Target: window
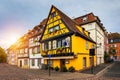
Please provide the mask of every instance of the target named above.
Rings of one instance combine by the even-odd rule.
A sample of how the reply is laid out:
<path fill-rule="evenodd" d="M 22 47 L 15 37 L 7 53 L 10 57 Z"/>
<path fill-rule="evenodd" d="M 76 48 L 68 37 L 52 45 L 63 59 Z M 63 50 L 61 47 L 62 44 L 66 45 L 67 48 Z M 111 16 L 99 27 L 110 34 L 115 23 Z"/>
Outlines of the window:
<path fill-rule="evenodd" d="M 54 27 L 54 31 L 57 30 L 61 29 L 60 28 L 58 24 L 57 26 Z"/>
<path fill-rule="evenodd" d="M 37 47 L 34 48 L 34 53 L 37 53 Z"/>
<path fill-rule="evenodd" d="M 28 60 L 24 60 L 24 65 L 27 65 L 28 64 Z"/>
<path fill-rule="evenodd" d="M 38 59 L 38 65 L 39 67 L 41 63 L 41 59 Z"/>
<path fill-rule="evenodd" d="M 86 48 L 88 51 L 88 41 L 86 41 Z"/>
<path fill-rule="evenodd" d="M 114 44 L 114 47 L 117 47 L 117 44 Z"/>
<path fill-rule="evenodd" d="M 56 40 L 54 40 L 53 43 L 53 49 L 56 49 Z"/>
<path fill-rule="evenodd" d="M 51 15 L 52 19 L 53 18 L 57 15 L 56 14 L 54 11 Z"/>
<path fill-rule="evenodd" d="M 112 42 L 113 42 L 112 38 L 111 41 Z"/>
<path fill-rule="evenodd" d="M 30 54 L 32 54 L 32 48 L 30 48 L 29 51 Z"/>
<path fill-rule="evenodd" d="M 96 45 L 92 44 L 92 48 L 95 48 L 95 46 Z"/>
<path fill-rule="evenodd" d="M 47 50 L 48 48 L 48 43 L 45 43 L 44 45 L 44 49 Z"/>
<path fill-rule="evenodd" d="M 42 49 L 44 52 L 44 43 L 42 43 Z"/>
<path fill-rule="evenodd" d="M 25 48 L 25 53 L 29 52 L 28 51 L 28 48 Z"/>
<path fill-rule="evenodd" d="M 40 53 L 40 47 L 38 45 L 37 50 L 37 52 Z"/>
<path fill-rule="evenodd" d="M 32 66 L 36 65 L 35 64 L 35 59 L 32 59 Z"/>
<path fill-rule="evenodd" d="M 89 64 L 91 68 L 92 65 L 92 57 L 89 57 Z"/>
<path fill-rule="evenodd" d="M 67 37 L 66 40 L 67 44 L 66 47 L 70 47 L 70 37 Z"/>
<path fill-rule="evenodd" d="M 83 22 L 86 22 L 87 21 L 87 17 L 83 17 Z"/>
<path fill-rule="evenodd" d="M 86 57 L 83 57 L 83 68 L 86 68 Z"/>
<path fill-rule="evenodd" d="M 51 50 L 51 41 L 49 41 L 49 50 Z"/>
<path fill-rule="evenodd" d="M 62 42 L 62 47 L 66 47 L 67 44 L 65 39 L 63 39 Z"/>
<path fill-rule="evenodd" d="M 20 49 L 20 53 L 24 53 L 24 49 Z"/>
<path fill-rule="evenodd" d="M 51 28 L 49 28 L 48 32 L 50 33 L 60 29 L 60 26 L 58 25 L 56 26 L 55 26 Z"/>
<path fill-rule="evenodd" d="M 55 30 L 53 28 L 49 28 L 49 33 L 53 32 Z"/>
<path fill-rule="evenodd" d="M 60 48 L 62 47 L 61 42 L 61 40 L 57 41 L 58 43 L 57 42 L 57 47 Z"/>

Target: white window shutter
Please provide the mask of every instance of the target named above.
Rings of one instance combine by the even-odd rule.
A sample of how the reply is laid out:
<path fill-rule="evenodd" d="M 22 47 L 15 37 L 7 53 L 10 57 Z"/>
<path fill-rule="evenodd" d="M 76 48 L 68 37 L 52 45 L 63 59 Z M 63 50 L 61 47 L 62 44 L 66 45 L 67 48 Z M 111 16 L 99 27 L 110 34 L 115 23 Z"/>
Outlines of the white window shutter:
<path fill-rule="evenodd" d="M 44 52 L 44 43 L 42 43 L 42 49 Z"/>

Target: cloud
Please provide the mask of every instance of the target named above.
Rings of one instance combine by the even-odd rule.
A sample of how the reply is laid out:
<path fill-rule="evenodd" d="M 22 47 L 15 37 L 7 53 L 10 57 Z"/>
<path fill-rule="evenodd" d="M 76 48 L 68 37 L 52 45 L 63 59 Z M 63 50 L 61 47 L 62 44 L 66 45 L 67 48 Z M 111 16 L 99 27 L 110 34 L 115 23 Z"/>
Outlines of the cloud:
<path fill-rule="evenodd" d="M 66 14 L 70 17 L 77 17 L 81 16 L 90 12 L 92 12 L 101 19 L 101 20 L 103 24 L 106 28 L 108 32 L 120 32 L 120 26 L 119 28 L 120 19 L 119 13 L 120 15 L 120 0 L 111 0 L 113 1 L 107 0 L 76 0 L 78 1 L 72 0 L 3 0 L 1 1 L 0 2 L 0 32 L 2 32 L 0 36 L 0 41 L 1 39 L 4 41 L 2 38 L 3 38 L 3 36 L 10 32 L 12 32 L 13 29 L 15 29 L 14 32 L 16 33 L 20 33 L 21 35 L 26 33 L 28 31 L 26 30 L 32 29 L 35 25 L 39 24 L 40 21 L 42 21 L 42 19 L 46 18 L 49 12 L 51 5 L 55 5 L 55 6 Z"/>

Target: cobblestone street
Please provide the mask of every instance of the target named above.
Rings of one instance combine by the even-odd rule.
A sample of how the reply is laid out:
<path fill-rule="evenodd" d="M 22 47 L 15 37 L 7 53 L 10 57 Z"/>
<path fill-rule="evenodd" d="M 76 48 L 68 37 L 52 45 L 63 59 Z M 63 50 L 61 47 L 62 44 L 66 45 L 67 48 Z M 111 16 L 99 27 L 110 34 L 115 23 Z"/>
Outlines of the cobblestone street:
<path fill-rule="evenodd" d="M 76 72 L 74 73 L 66 72 L 58 72 L 52 71 L 51 74 L 50 78 L 47 70 L 38 70 L 30 69 L 32 70 L 26 69 L 22 69 L 15 66 L 13 66 L 3 63 L 1 63 L 0 66 L 0 73 L 1 71 L 0 76 L 0 80 L 65 80 L 70 79 L 70 80 L 82 78 L 83 79 L 89 77 L 89 78 L 94 76 L 95 75 L 85 74 L 80 73 Z"/>
<path fill-rule="evenodd" d="M 103 77 L 108 78 L 114 80 L 120 80 L 120 62 L 114 62 L 114 65 L 110 68 L 106 69 L 108 70 L 103 74 Z"/>
<path fill-rule="evenodd" d="M 98 77 L 95 75 L 82 73 L 76 72 L 72 73 L 68 72 L 59 72 L 51 71 L 51 75 L 49 78 L 48 70 L 42 70 L 26 69 L 22 69 L 15 66 L 13 66 L 3 63 L 1 63 L 0 66 L 0 73 L 1 71 L 0 76 L 0 80 L 119 80 L 119 78 L 113 78 L 102 76 L 103 77 Z"/>

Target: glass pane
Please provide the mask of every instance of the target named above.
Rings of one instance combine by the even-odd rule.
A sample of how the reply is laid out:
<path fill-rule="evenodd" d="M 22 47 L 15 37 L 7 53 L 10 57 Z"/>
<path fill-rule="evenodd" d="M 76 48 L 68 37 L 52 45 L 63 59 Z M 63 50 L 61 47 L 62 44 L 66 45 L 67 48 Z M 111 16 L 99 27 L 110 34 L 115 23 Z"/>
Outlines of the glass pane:
<path fill-rule="evenodd" d="M 61 48 L 61 41 L 58 41 L 58 48 Z"/>
<path fill-rule="evenodd" d="M 66 40 L 67 44 L 66 47 L 70 47 L 70 37 L 67 37 Z"/>
<path fill-rule="evenodd" d="M 42 43 L 42 49 L 44 52 L 44 43 Z"/>
<path fill-rule="evenodd" d="M 49 41 L 49 50 L 51 50 L 51 41 Z"/>
<path fill-rule="evenodd" d="M 53 44 L 53 49 L 56 49 L 56 41 L 54 39 Z"/>
<path fill-rule="evenodd" d="M 60 30 L 58 29 L 61 27 L 57 26 L 53 28 L 56 30 Z"/>
<path fill-rule="evenodd" d="M 49 32 L 53 32 L 53 28 L 51 28 L 50 27 Z"/>
<path fill-rule="evenodd" d="M 62 42 L 62 47 L 66 47 L 67 45 L 67 43 L 65 39 L 63 39 Z"/>

